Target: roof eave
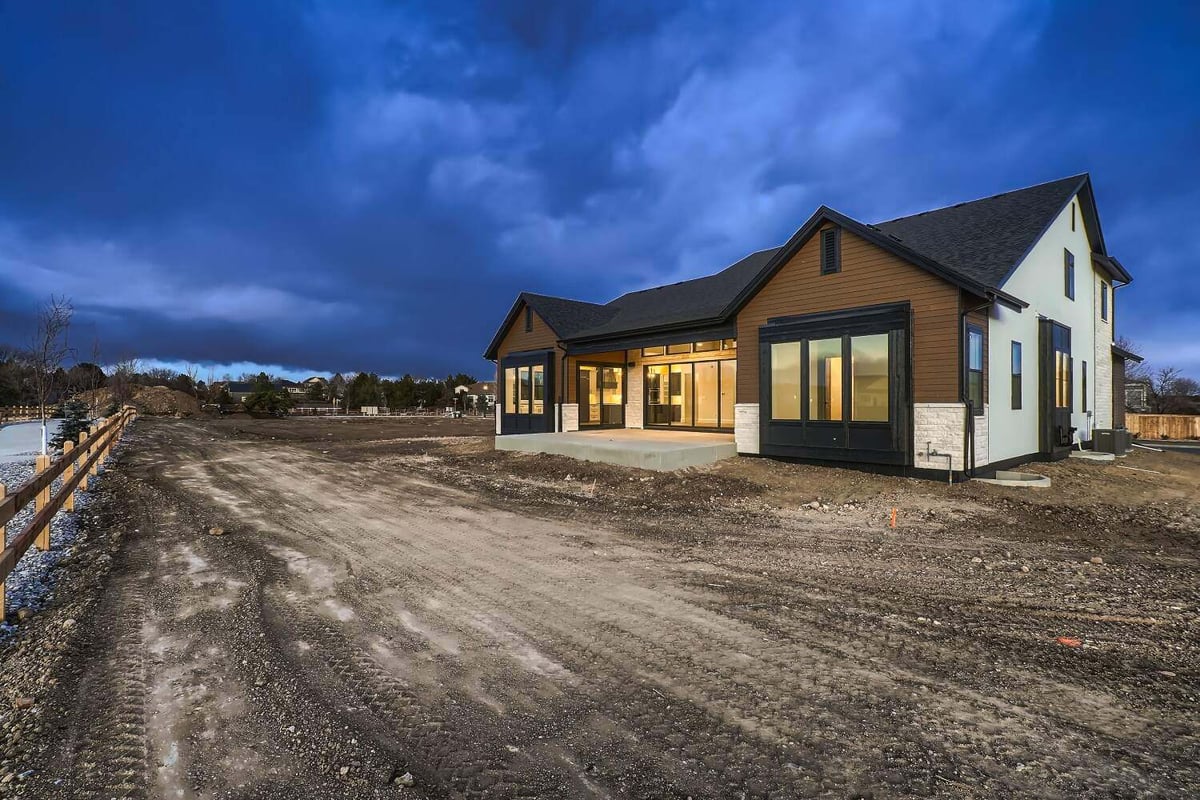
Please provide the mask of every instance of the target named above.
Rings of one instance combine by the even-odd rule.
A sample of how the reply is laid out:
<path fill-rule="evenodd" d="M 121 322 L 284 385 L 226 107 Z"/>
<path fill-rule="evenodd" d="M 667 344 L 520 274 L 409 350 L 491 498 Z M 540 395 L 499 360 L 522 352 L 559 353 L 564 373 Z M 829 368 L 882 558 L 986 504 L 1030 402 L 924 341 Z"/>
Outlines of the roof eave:
<path fill-rule="evenodd" d="M 1140 363 L 1144 361 L 1145 358 L 1117 344 L 1113 343 L 1111 346 L 1112 353 L 1124 359 Z"/>

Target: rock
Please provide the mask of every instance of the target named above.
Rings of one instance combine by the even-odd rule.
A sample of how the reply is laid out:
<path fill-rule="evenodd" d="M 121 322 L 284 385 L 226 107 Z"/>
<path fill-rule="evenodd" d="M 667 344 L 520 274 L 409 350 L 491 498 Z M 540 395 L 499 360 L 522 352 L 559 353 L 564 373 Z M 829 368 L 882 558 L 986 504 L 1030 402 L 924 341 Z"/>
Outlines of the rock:
<path fill-rule="evenodd" d="M 72 618 L 69 618 L 63 621 L 62 625 L 64 629 L 70 629 L 76 625 L 76 620 Z"/>
<path fill-rule="evenodd" d="M 346 776 L 350 770 L 350 766 L 342 766 L 339 770 L 339 774 L 342 776 Z"/>
<path fill-rule="evenodd" d="M 1029 573 L 1031 568 L 1027 565 L 1021 565 L 1020 570 L 1020 572 L 1025 573 Z"/>
<path fill-rule="evenodd" d="M 1159 675 L 1164 677 L 1171 678 L 1176 677 L 1176 673 L 1172 671 L 1166 670 L 1159 670 L 1158 673 Z"/>
<path fill-rule="evenodd" d="M 19 621 L 24 621 L 28 619 L 32 616 L 34 612 L 30 608 L 26 607 L 22 607 L 17 610 L 17 617 Z"/>
<path fill-rule="evenodd" d="M 983 560 L 980 557 L 976 556 L 971 559 L 971 563 L 974 564 L 981 564 Z"/>
<path fill-rule="evenodd" d="M 13 702 L 14 707 L 18 709 L 27 709 L 32 708 L 35 704 L 35 699 L 32 697 L 18 697 Z"/>
<path fill-rule="evenodd" d="M 815 500 L 808 503 L 804 504 L 804 508 L 815 510 L 821 510 L 821 503 Z"/>
<path fill-rule="evenodd" d="M 225 535 L 225 530 L 220 527 L 213 527 L 208 530 L 209 535 L 214 536 L 221 536 Z"/>
<path fill-rule="evenodd" d="M 1103 558 L 1099 556 L 1092 556 L 1089 560 L 1091 564 L 1102 565 L 1104 562 Z"/>
<path fill-rule="evenodd" d="M 415 779 L 411 773 L 406 771 L 402 775 L 398 776 L 394 779 L 394 784 L 406 787 L 412 787 L 415 783 Z"/>

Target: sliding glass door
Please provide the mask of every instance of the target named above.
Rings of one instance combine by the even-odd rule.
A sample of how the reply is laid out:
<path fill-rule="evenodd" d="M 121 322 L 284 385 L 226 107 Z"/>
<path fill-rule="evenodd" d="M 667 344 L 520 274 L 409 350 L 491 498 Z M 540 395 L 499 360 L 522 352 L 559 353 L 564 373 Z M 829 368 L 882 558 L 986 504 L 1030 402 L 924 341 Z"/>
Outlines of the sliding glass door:
<path fill-rule="evenodd" d="M 658 426 L 705 429 L 732 429 L 736 376 L 736 361 L 730 360 L 651 365 L 645 366 L 645 425 Z"/>
<path fill-rule="evenodd" d="M 624 423 L 624 368 L 619 366 L 597 365 L 578 365 L 578 391 L 579 423 L 581 427 L 621 427 Z"/>

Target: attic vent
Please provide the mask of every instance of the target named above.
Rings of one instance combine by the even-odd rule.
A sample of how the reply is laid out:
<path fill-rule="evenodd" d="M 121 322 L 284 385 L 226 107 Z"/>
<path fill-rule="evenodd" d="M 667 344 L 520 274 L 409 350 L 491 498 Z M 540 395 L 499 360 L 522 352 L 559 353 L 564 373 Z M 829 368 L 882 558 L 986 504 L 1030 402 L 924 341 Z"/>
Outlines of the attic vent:
<path fill-rule="evenodd" d="M 821 274 L 830 274 L 840 272 L 840 229 L 835 227 L 826 229 L 821 231 Z"/>

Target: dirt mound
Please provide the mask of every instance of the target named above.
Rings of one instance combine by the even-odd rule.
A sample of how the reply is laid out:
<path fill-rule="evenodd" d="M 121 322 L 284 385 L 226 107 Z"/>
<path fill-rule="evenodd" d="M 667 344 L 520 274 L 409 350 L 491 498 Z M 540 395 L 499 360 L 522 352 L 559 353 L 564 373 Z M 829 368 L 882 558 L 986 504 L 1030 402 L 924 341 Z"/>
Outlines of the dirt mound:
<path fill-rule="evenodd" d="M 105 388 L 100 388 L 92 390 L 81 392 L 75 396 L 75 399 L 81 400 L 89 405 L 90 413 L 94 416 L 101 416 L 107 413 L 110 409 L 114 401 L 114 396 L 112 390 Z"/>
<path fill-rule="evenodd" d="M 189 416 L 199 413 L 200 409 L 198 401 L 193 397 L 181 391 L 175 390 L 162 386 L 138 388 L 133 396 L 132 403 L 140 413 L 151 415 L 176 415 Z"/>

